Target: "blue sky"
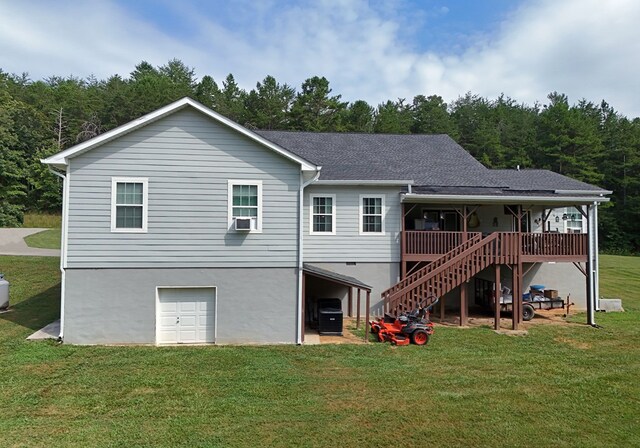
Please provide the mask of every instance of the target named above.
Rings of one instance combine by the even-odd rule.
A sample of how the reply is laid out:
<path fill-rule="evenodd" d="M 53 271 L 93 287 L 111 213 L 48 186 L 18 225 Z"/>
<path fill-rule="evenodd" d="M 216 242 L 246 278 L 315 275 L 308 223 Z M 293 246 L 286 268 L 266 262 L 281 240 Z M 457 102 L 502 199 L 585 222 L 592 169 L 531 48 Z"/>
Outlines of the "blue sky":
<path fill-rule="evenodd" d="M 597 102 L 604 99 L 628 116 L 640 116 L 640 1 L 634 0 L 369 0 L 183 0 L 179 1 L 159 0 L 0 0 L 0 70 L 16 73 L 28 72 L 33 80 L 53 75 L 95 76 L 103 78 L 117 73 L 125 78 L 142 59 L 159 66 L 176 57 L 195 69 L 198 77 L 209 74 L 219 81 L 232 72 L 241 86 L 248 90 L 268 74 L 297 88 L 307 77 L 325 75 L 345 100 L 364 99 L 375 105 L 388 99 L 437 94 L 449 102 L 470 91 L 493 99 L 503 93 L 524 103 L 544 102 L 551 91 L 565 92 L 574 103 L 583 98 Z"/>

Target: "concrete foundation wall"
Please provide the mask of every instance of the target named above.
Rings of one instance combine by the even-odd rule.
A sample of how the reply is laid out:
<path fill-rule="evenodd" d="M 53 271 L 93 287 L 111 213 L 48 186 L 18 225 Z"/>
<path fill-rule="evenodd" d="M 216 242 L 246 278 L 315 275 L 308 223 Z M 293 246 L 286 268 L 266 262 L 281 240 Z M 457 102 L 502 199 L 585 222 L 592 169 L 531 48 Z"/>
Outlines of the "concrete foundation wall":
<path fill-rule="evenodd" d="M 531 284 L 541 284 L 546 286 L 546 289 L 553 289 L 558 290 L 558 294 L 560 298 L 565 299 L 569 294 L 571 302 L 575 303 L 575 309 L 586 310 L 586 277 L 571 263 L 537 263 L 524 278 L 524 284 L 525 292 L 528 291 Z M 525 271 L 529 265 L 525 265 Z"/>
<path fill-rule="evenodd" d="M 371 312 L 374 314 L 382 314 L 382 308 L 381 293 L 398 282 L 400 273 L 399 263 L 357 263 L 353 264 L 339 263 L 324 263 L 314 262 L 313 265 L 342 274 L 353 277 L 372 287 L 371 298 Z M 347 300 L 348 288 L 339 285 L 323 283 L 317 283 L 318 289 L 310 292 L 317 297 L 332 298 L 341 298 L 343 305 L 343 310 L 346 314 L 348 301 Z M 361 296 L 361 313 L 365 312 L 366 291 L 362 291 Z M 356 312 L 356 295 L 357 291 L 354 288 L 353 305 L 354 315 Z"/>
<path fill-rule="evenodd" d="M 531 284 L 540 284 L 545 285 L 546 289 L 554 289 L 558 291 L 558 296 L 565 300 L 569 294 L 571 300 L 575 305 L 575 309 L 586 310 L 586 277 L 571 263 L 558 263 L 546 262 L 544 263 L 535 263 L 532 268 L 530 263 L 526 263 L 522 266 L 525 272 L 530 268 L 529 272 L 524 276 L 523 283 L 523 293 L 528 292 Z M 512 289 L 512 279 L 511 270 L 504 266 L 501 268 L 501 284 Z M 477 276 L 492 282 L 494 281 L 494 268 L 490 267 Z M 468 295 L 470 304 L 475 303 L 474 279 L 468 283 Z M 459 305 L 455 300 L 451 301 Z"/>
<path fill-rule="evenodd" d="M 215 286 L 217 290 L 217 343 L 295 343 L 296 325 L 297 283 L 296 268 L 220 268 L 204 269 L 67 269 L 66 274 L 66 284 L 64 342 L 74 344 L 105 344 L 131 343 L 154 344 L 156 340 L 156 286 Z"/>

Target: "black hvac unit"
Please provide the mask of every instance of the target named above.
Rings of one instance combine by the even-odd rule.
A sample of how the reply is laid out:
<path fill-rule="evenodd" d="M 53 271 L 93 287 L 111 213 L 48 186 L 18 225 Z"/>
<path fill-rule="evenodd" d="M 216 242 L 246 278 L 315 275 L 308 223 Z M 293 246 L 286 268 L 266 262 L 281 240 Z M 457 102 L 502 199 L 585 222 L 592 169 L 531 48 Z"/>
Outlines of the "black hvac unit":
<path fill-rule="evenodd" d="M 343 313 L 341 307 L 341 303 L 340 299 L 320 299 L 318 302 L 318 333 L 323 334 L 342 335 L 343 321 Z"/>

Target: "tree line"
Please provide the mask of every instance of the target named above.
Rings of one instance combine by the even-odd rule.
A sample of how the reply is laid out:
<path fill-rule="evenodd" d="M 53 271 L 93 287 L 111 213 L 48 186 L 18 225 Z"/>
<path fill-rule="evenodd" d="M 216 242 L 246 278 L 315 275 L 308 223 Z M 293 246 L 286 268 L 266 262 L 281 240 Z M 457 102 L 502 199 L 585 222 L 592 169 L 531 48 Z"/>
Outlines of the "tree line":
<path fill-rule="evenodd" d="M 395 98 L 374 106 L 362 100 L 348 102 L 332 92 L 328 79 L 316 76 L 306 79 L 298 89 L 267 76 L 249 91 L 241 88 L 230 73 L 220 84 L 210 76 L 196 77 L 195 70 L 176 58 L 157 68 L 143 60 L 126 79 L 116 74 L 106 79 L 55 76 L 34 82 L 28 76 L 0 72 L 0 226 L 20 226 L 24 211 L 59 212 L 61 203 L 61 183 L 39 160 L 129 121 L 185 96 L 190 97 L 250 129 L 263 129 L 379 133 L 447 133 L 485 165 L 492 168 L 545 168 L 613 191 L 611 203 L 601 207 L 599 225 L 602 249 L 634 254 L 640 251 L 640 118 L 629 119 L 605 102 L 596 103 L 583 99 L 572 105 L 565 94 L 554 92 L 548 95 L 548 103 L 528 105 L 503 95 L 491 100 L 469 93 L 448 104 L 438 95 L 417 95 L 411 100 Z"/>

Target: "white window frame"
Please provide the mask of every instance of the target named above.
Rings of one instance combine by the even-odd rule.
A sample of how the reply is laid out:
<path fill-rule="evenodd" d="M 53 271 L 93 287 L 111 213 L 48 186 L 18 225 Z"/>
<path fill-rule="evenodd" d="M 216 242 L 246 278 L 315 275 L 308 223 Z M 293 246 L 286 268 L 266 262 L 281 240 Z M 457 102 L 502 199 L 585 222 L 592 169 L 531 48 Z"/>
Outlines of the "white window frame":
<path fill-rule="evenodd" d="M 111 200 L 111 233 L 147 233 L 148 229 L 148 178 L 134 177 L 112 177 Z M 142 222 L 142 228 L 116 228 L 117 192 L 117 183 L 139 183 L 143 184 Z"/>
<path fill-rule="evenodd" d="M 233 200 L 233 187 L 237 185 L 242 185 L 257 186 L 258 205 L 257 210 L 256 227 L 248 232 L 242 232 L 245 233 L 262 233 L 262 227 L 263 219 L 262 215 L 263 205 L 263 195 L 262 182 L 261 180 L 241 179 L 230 179 L 228 182 L 228 229 L 234 231 Z"/>
<path fill-rule="evenodd" d="M 336 213 L 337 209 L 336 204 L 336 194 L 313 194 L 309 196 L 309 234 L 316 235 L 336 235 Z M 314 231 L 313 226 L 314 209 L 313 202 L 314 198 L 332 198 L 332 232 L 320 231 Z"/>
<path fill-rule="evenodd" d="M 385 233 L 385 219 L 386 215 L 385 202 L 385 195 L 373 194 L 361 194 L 359 197 L 359 235 L 367 236 L 384 235 Z M 367 198 L 381 199 L 381 232 L 364 232 L 363 229 L 363 210 L 363 199 Z"/>

